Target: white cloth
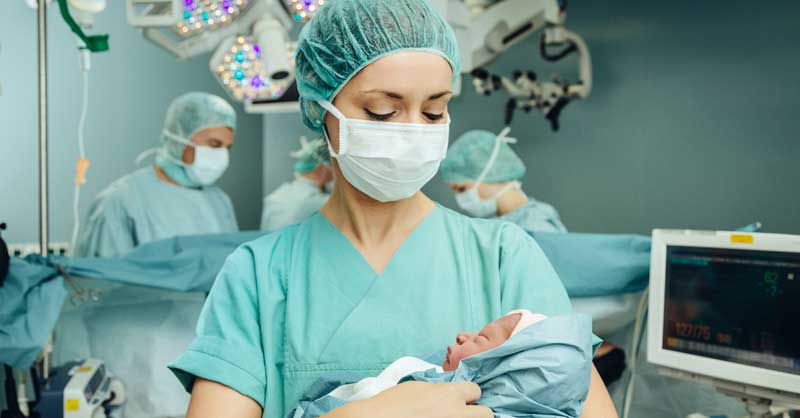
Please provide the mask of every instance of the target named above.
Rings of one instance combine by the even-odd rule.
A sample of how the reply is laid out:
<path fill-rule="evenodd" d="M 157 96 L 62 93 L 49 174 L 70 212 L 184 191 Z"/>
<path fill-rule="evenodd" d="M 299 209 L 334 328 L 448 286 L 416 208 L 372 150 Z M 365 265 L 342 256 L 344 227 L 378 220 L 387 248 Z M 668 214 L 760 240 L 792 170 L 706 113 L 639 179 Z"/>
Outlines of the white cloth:
<path fill-rule="evenodd" d="M 599 336 L 605 338 L 623 329 L 634 321 L 638 304 L 641 297 L 641 292 L 606 296 L 588 297 L 581 297 L 571 298 L 574 313 L 575 312 L 587 315 L 592 317 L 593 327 L 593 332 Z"/>
<path fill-rule="evenodd" d="M 309 180 L 299 176 L 295 181 L 284 183 L 264 199 L 261 223 L 261 229 L 267 231 L 274 231 L 289 225 L 295 224 L 309 217 L 320 209 L 327 201 L 330 195 L 321 191 L 319 187 Z"/>
<path fill-rule="evenodd" d="M 414 357 L 402 357 L 391 364 L 376 377 L 369 377 L 352 384 L 342 385 L 330 393 L 330 395 L 348 402 L 362 400 L 370 398 L 385 390 L 397 385 L 400 380 L 404 377 L 414 373 L 435 369 L 439 372 L 443 372 L 441 366 L 435 365 Z"/>

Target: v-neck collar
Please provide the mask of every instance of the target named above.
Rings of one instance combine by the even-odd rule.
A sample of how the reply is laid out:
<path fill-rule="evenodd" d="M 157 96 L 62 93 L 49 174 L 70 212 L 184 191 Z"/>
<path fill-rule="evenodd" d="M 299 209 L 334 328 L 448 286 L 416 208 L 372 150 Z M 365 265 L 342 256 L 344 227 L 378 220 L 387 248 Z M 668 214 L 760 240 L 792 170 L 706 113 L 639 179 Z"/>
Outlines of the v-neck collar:
<path fill-rule="evenodd" d="M 422 220 L 406 238 L 392 255 L 389 261 L 384 267 L 381 273 L 376 272 L 373 267 L 364 256 L 346 236 L 326 217 L 319 211 L 315 216 L 319 218 L 319 222 L 331 230 L 332 234 L 338 245 L 335 247 L 343 251 L 351 252 L 352 256 L 350 259 L 359 260 L 360 266 L 359 270 L 363 270 L 370 273 L 373 277 L 378 278 L 386 274 L 389 269 L 394 265 L 397 258 L 402 257 L 403 253 L 407 252 L 406 248 L 422 233 L 421 231 L 427 228 L 427 224 L 431 222 L 431 218 L 439 216 L 442 210 L 437 203 L 431 211 Z M 342 257 L 344 260 L 349 258 Z"/>

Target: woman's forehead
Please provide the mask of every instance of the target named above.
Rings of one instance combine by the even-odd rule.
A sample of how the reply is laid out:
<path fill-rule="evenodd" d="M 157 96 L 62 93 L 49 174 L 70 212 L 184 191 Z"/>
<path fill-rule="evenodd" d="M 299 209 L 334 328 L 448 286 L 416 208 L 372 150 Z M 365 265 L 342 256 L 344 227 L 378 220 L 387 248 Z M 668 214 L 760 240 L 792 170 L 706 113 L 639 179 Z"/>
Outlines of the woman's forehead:
<path fill-rule="evenodd" d="M 428 96 L 450 91 L 452 84 L 452 70 L 448 62 L 440 56 L 430 52 L 410 51 L 404 51 L 384 57 L 370 64 L 363 69 L 346 85 L 345 89 L 360 93 L 372 92 L 391 93 L 404 97 L 409 96 Z"/>

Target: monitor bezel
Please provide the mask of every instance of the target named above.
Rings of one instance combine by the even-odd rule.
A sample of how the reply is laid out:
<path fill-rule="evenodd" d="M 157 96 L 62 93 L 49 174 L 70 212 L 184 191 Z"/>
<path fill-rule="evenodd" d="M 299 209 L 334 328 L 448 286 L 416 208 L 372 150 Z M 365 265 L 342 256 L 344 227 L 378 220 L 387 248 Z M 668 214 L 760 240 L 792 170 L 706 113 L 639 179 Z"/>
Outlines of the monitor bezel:
<path fill-rule="evenodd" d="M 671 246 L 767 251 L 794 253 L 800 253 L 800 236 L 791 235 L 718 231 L 658 230 L 653 231 L 651 262 L 647 349 L 648 362 L 661 366 L 693 374 L 771 389 L 800 394 L 800 376 L 784 372 L 665 349 L 662 344 L 666 271 L 666 258 L 667 248 Z"/>

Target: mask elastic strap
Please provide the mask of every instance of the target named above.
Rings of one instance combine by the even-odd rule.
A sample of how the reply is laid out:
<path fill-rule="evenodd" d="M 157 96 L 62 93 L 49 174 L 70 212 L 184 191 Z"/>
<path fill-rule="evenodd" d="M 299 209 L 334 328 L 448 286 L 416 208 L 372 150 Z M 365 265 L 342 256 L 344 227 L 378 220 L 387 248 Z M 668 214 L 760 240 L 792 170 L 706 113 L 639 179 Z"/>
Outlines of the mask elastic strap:
<path fill-rule="evenodd" d="M 515 143 L 518 141 L 514 138 L 506 137 L 510 132 L 510 127 L 505 127 L 497 137 L 490 157 L 485 167 L 476 180 L 473 188 L 476 188 L 484 181 L 499 155 L 500 148 L 503 143 Z"/>
<path fill-rule="evenodd" d="M 508 184 L 495 194 L 495 196 L 490 200 L 495 200 L 511 189 L 520 189 L 521 187 L 521 183 L 517 181 L 513 181 Z"/>
<path fill-rule="evenodd" d="M 172 133 L 165 129 L 165 130 L 162 131 L 162 135 L 163 135 L 169 139 L 182 144 L 189 146 L 195 147 L 198 145 L 178 135 Z"/>
<path fill-rule="evenodd" d="M 342 154 L 346 154 L 348 141 L 347 140 L 347 129 L 343 129 L 344 124 L 347 122 L 348 118 L 343 115 L 330 101 L 321 101 L 323 100 L 317 102 L 327 111 L 339 120 L 340 125 L 339 134 L 339 152 L 335 153 L 332 146 L 329 135 L 327 133 L 327 129 L 323 127 L 326 139 L 328 143 L 328 147 L 332 157 L 337 158 Z"/>
<path fill-rule="evenodd" d="M 327 111 L 334 115 L 338 120 L 342 121 L 348 119 L 329 101 L 319 101 L 318 103 Z"/>
<path fill-rule="evenodd" d="M 186 168 L 191 166 L 193 164 L 187 164 L 181 160 L 174 157 L 167 152 L 162 145 L 162 147 L 152 149 L 148 150 L 141 154 L 137 159 L 137 163 L 139 162 L 139 158 L 144 158 L 153 150 L 160 155 L 165 158 L 176 164 Z M 162 131 L 162 135 L 171 140 L 187 146 L 190 146 L 196 149 L 198 145 L 182 137 L 172 133 L 165 129 Z"/>
<path fill-rule="evenodd" d="M 135 162 L 136 166 L 141 165 L 144 160 L 151 156 L 159 153 L 163 147 L 153 147 L 142 152 L 136 157 Z M 165 129 L 166 130 L 162 130 L 162 135 L 173 141 L 183 144 L 191 146 L 195 146 L 195 144 L 180 137 L 172 133 Z M 173 161 L 175 160 L 169 156 Z"/>
<path fill-rule="evenodd" d="M 137 166 L 141 165 L 143 161 L 152 155 L 156 155 L 160 150 L 160 147 L 155 147 L 146 150 L 141 153 L 136 157 L 135 162 Z"/>

